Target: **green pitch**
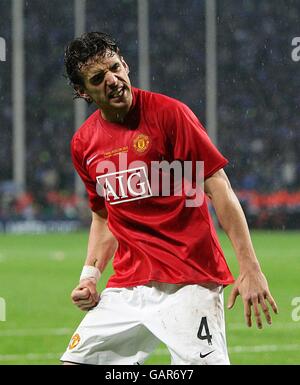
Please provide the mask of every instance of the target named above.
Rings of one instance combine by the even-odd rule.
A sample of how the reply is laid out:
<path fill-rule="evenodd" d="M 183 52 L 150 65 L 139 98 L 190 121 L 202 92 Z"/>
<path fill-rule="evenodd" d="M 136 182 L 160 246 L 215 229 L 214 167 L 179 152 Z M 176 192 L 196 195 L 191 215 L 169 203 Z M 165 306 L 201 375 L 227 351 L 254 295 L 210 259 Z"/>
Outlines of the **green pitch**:
<path fill-rule="evenodd" d="M 20 236 L 0 235 L 0 296 L 6 301 L 6 322 L 0 321 L 0 364 L 59 364 L 59 357 L 68 344 L 73 331 L 84 314 L 72 305 L 70 299 L 70 292 L 76 284 L 85 258 L 87 239 L 87 233 L 78 233 L 74 234 L 59 234 Z M 273 317 L 273 326 L 268 326 L 265 321 L 262 331 L 254 327 L 250 329 L 245 325 L 240 297 L 232 310 L 226 310 L 227 335 L 231 364 L 300 364 L 300 321 L 293 321 L 292 312 L 300 317 L 300 311 L 292 306 L 292 299 L 300 296 L 300 277 L 299 232 L 253 232 L 253 241 L 263 269 L 269 281 L 270 287 L 279 307 L 279 315 Z M 237 265 L 229 242 L 224 235 L 220 233 L 220 239 L 230 267 L 236 277 Z M 146 363 L 151 364 L 170 364 L 170 359 L 166 349 L 162 344 Z M 111 268 L 103 277 L 102 288 L 110 273 Z M 225 291 L 226 302 L 230 289 L 228 287 Z"/>

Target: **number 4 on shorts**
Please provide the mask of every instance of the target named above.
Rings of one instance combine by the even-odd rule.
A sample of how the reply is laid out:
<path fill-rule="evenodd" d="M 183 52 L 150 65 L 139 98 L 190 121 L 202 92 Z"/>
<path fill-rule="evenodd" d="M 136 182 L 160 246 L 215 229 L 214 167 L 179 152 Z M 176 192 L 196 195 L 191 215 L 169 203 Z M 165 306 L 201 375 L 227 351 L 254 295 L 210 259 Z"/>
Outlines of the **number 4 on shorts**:
<path fill-rule="evenodd" d="M 200 340 L 207 340 L 209 345 L 212 345 L 212 336 L 209 331 L 207 320 L 207 317 L 202 317 L 199 328 L 197 336 Z"/>

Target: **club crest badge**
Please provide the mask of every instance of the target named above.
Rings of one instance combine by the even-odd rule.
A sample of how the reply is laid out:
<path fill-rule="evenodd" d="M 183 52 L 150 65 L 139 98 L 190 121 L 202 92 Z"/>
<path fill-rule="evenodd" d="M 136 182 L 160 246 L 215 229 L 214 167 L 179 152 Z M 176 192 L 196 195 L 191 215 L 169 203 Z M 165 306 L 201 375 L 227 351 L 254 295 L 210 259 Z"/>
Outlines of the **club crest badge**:
<path fill-rule="evenodd" d="M 69 347 L 70 350 L 75 348 L 79 343 L 80 342 L 80 338 L 79 334 L 74 334 L 76 335 L 73 335 L 70 342 Z"/>
<path fill-rule="evenodd" d="M 136 153 L 141 154 L 142 154 L 146 152 L 150 149 L 151 143 L 149 136 L 148 136 L 144 134 L 140 134 L 134 138 L 133 143 L 133 147 Z"/>

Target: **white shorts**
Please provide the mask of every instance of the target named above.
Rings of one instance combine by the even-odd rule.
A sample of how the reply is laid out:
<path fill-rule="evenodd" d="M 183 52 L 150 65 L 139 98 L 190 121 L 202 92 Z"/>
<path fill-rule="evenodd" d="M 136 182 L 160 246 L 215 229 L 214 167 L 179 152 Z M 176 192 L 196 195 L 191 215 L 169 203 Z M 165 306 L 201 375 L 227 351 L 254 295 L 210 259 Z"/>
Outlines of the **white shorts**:
<path fill-rule="evenodd" d="M 226 345 L 223 303 L 223 287 L 215 286 L 211 289 L 196 285 L 180 285 L 152 282 L 146 285 L 127 288 L 107 288 L 102 292 L 99 304 L 88 312 L 74 334 L 66 351 L 60 359 L 64 361 L 86 364 L 103 365 L 119 365 L 142 364 L 157 346 L 162 341 L 169 350 L 173 365 L 229 364 L 229 360 Z"/>

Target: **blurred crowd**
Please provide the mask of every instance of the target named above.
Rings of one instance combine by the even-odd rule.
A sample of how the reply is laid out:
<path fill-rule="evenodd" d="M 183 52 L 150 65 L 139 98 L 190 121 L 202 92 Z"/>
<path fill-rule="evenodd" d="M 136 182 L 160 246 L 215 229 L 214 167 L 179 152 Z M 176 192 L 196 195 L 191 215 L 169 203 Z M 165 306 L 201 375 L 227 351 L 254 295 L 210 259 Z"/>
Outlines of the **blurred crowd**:
<path fill-rule="evenodd" d="M 291 60 L 292 38 L 300 34 L 300 2 L 295 0 L 260 1 L 256 0 L 219 0 L 217 9 L 218 47 L 218 148 L 231 161 L 226 170 L 234 188 L 239 193 L 252 225 L 256 227 L 284 226 L 291 218 L 299 227 L 300 203 L 300 150 L 298 113 L 300 104 L 300 64 Z M 11 0 L 0 0 L 1 10 L 0 36 L 5 38 L 8 46 L 7 61 L 0 63 L 0 117 L 1 135 L 0 158 L 0 221 L 15 218 L 33 219 L 62 218 L 77 218 L 85 215 L 88 210 L 84 199 L 75 196 L 74 183 L 74 172 L 70 158 L 69 144 L 74 131 L 74 105 L 72 99 L 72 91 L 64 77 L 63 52 L 66 44 L 74 36 L 73 0 L 59 1 L 29 0 L 25 2 L 26 155 L 27 179 L 26 193 L 20 194 L 12 182 L 12 122 L 13 118 L 11 81 L 12 77 L 11 54 Z M 151 90 L 169 95 L 186 102 L 205 126 L 205 2 L 197 0 L 175 0 L 171 1 L 149 0 L 150 34 Z M 100 30 L 111 33 L 119 41 L 123 54 L 131 69 L 130 75 L 133 85 L 138 86 L 138 37 L 136 0 L 102 0 L 87 0 L 86 17 L 87 31 Z M 87 113 L 91 114 L 95 107 L 87 107 Z"/>

